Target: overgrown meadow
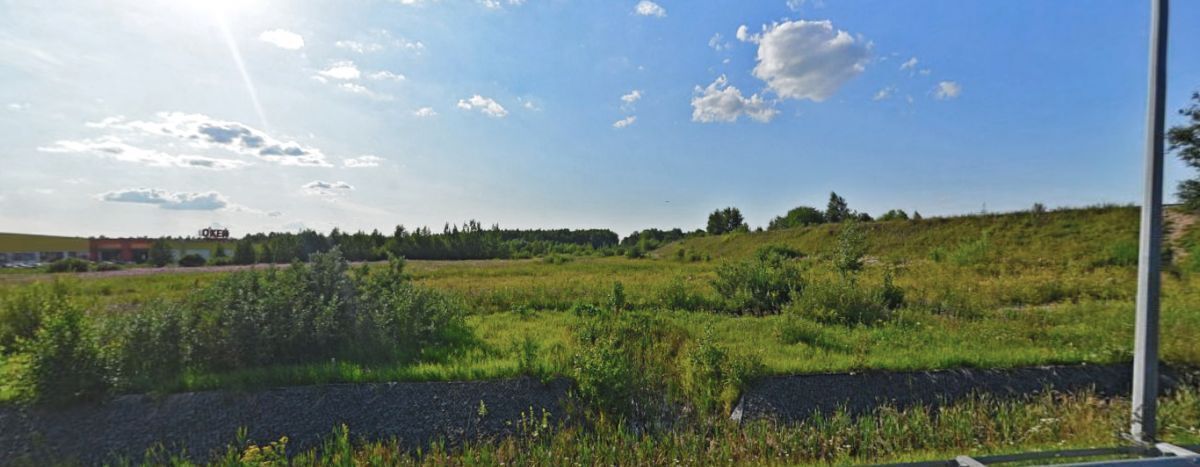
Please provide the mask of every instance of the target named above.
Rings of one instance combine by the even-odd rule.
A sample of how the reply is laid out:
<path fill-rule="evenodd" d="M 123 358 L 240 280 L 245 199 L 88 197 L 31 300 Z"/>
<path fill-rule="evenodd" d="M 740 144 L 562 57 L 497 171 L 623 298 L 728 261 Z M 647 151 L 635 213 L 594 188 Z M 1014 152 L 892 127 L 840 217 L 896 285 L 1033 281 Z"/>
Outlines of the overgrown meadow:
<path fill-rule="evenodd" d="M 554 454 L 596 463 L 671 462 L 658 451 L 722 462 L 834 462 L 864 458 L 889 448 L 869 445 L 865 432 L 899 443 L 924 424 L 944 423 L 945 417 L 916 422 L 919 413 L 873 415 L 860 421 L 817 420 L 822 429 L 755 426 L 735 431 L 716 422 L 735 403 L 743 387 L 762 375 L 877 369 L 896 370 L 1125 362 L 1131 359 L 1138 220 L 1136 207 L 1098 207 L 928 219 L 841 223 L 685 238 L 638 255 L 611 256 L 554 254 L 531 260 L 389 261 L 354 267 L 336 250 L 293 265 L 224 273 L 176 273 L 130 277 L 11 275 L 0 279 L 0 345 L 3 349 L 0 398 L 13 403 L 70 404 L 117 394 L 346 382 L 501 378 L 522 375 L 572 378 L 581 410 L 603 420 L 642 419 L 658 405 L 687 407 L 705 421 L 676 434 L 644 437 L 622 432 L 582 432 L 567 426 L 536 442 L 510 440 L 497 445 L 426 452 L 427 457 L 387 457 L 388 461 L 428 462 L 454 455 L 463 462 L 526 461 L 551 464 Z M 1162 358 L 1169 364 L 1185 367 L 1200 364 L 1200 348 L 1193 340 L 1200 327 L 1200 233 L 1170 230 L 1163 287 Z M 1053 437 L 1013 434 L 1037 429 L 1028 421 L 995 427 L 997 439 L 972 445 L 968 438 L 908 445 L 891 452 L 925 453 L 979 447 L 994 451 L 1022 445 L 1051 445 Z M 1051 401 L 963 408 L 983 424 L 983 412 L 1057 410 Z M 1085 415 L 1112 425 L 1118 411 L 1088 396 L 1073 396 Z M 330 447 L 326 454 L 371 459 L 390 448 L 378 444 L 347 451 Z M 1179 437 L 1195 437 L 1200 418 L 1188 408 L 1177 422 Z M 1072 428 L 1062 439 L 1083 443 L 1114 433 Z M 729 452 L 716 452 L 695 442 L 712 437 L 729 440 Z M 787 443 L 836 443 L 853 436 L 845 445 L 786 450 Z M 609 441 L 627 449 L 604 454 Z"/>

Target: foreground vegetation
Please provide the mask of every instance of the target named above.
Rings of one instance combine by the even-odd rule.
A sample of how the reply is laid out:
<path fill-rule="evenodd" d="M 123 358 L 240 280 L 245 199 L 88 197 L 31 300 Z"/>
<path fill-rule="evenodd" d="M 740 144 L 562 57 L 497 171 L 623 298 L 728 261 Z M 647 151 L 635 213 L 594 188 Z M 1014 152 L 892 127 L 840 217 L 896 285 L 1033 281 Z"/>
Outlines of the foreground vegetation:
<path fill-rule="evenodd" d="M 1085 445 L 1111 439 L 1121 405 L 1083 396 L 1063 401 L 1005 402 L 979 401 L 947 413 L 885 411 L 857 421 L 841 415 L 796 428 L 757 424 L 735 430 L 720 423 L 747 383 L 762 375 L 877 369 L 897 370 L 1127 362 L 1131 358 L 1137 210 L 1124 206 L 945 218 L 829 223 L 767 231 L 685 236 L 637 256 L 552 255 L 537 260 L 393 261 L 352 267 L 337 248 L 288 266 L 229 272 L 65 279 L 15 274 L 0 280 L 0 400 L 63 404 L 115 394 L 345 382 L 484 379 L 522 375 L 571 377 L 579 410 L 595 429 L 564 426 L 493 444 L 402 453 L 386 443 L 344 448 L 351 435 L 340 432 L 326 449 L 306 454 L 301 463 L 332 463 L 347 456 L 391 462 L 550 462 L 559 458 L 605 463 L 668 462 L 664 454 L 719 463 L 756 462 L 843 463 L 895 452 L 914 459 L 965 450 L 997 451 L 1055 445 L 1029 414 L 1049 411 L 1067 427 L 1059 436 Z M 1191 338 L 1200 328 L 1200 232 L 1173 230 L 1163 288 L 1163 359 L 1172 365 L 1200 366 L 1200 349 Z M 628 433 L 618 420 L 644 419 L 672 407 L 686 407 L 699 417 L 674 431 L 651 436 Z M 1173 436 L 1193 440 L 1199 416 L 1179 408 Z M 1194 405 L 1194 391 L 1174 396 L 1186 407 Z M 675 234 L 646 231 L 636 243 Z M 1019 417 L 982 420 L 984 412 Z M 1105 429 L 1084 428 L 1085 420 L 1099 421 Z M 239 447 L 230 462 L 249 452 Z"/>
<path fill-rule="evenodd" d="M 1103 399 L 1086 393 L 1070 395 L 1043 395 L 1024 401 L 1000 401 L 982 396 L 941 408 L 915 407 L 900 410 L 886 407 L 856 418 L 843 412 L 816 417 L 799 424 L 785 426 L 759 420 L 741 425 L 719 420 L 641 435 L 602 420 L 585 429 L 578 425 L 550 426 L 537 413 L 513 422 L 518 434 L 510 438 L 452 446 L 438 441 L 426 446 L 405 446 L 393 441 L 360 442 L 354 438 L 353 427 L 338 427 L 319 448 L 300 450 L 288 445 L 288 440 L 245 440 L 231 446 L 212 466 L 279 465 L 316 466 L 351 465 L 831 465 L 949 459 L 964 454 L 976 456 L 1005 453 L 1123 445 L 1116 434 L 1124 430 L 1128 414 L 1128 401 Z M 1182 445 L 1200 443 L 1200 400 L 1195 389 L 1183 389 L 1163 399 L 1160 409 L 1162 440 Z M 153 449 L 142 459 L 130 460 L 130 464 L 159 465 L 190 465 L 173 453 Z"/>
<path fill-rule="evenodd" d="M 106 375 L 102 393 L 252 387 L 345 381 L 446 380 L 508 377 L 523 374 L 572 376 L 579 360 L 598 346 L 583 341 L 596 315 L 645 316 L 673 359 L 662 366 L 681 369 L 685 353 L 704 344 L 742 362 L 754 375 L 870 369 L 920 369 L 962 367 L 1005 367 L 1052 363 L 1116 363 L 1130 359 L 1135 262 L 1136 208 L 1111 207 L 1060 211 L 816 226 L 682 239 L 652 252 L 649 258 L 583 257 L 496 261 L 411 261 L 405 266 L 378 264 L 348 272 L 341 260 L 243 272 L 52 280 L 22 274 L 0 282 L 0 344 L 4 349 L 0 399 L 38 398 L 32 379 L 39 333 L 62 332 L 45 324 L 80 329 L 77 341 L 95 347 L 97 371 Z M 1200 288 L 1196 288 L 1196 232 L 1177 234 L 1172 264 L 1164 282 L 1163 356 L 1171 364 L 1199 364 L 1200 350 L 1186 338 L 1200 328 Z M 425 324 L 420 339 L 393 323 L 412 314 L 439 317 Z M 164 370 L 129 368 L 143 354 L 165 355 Z M 404 300 L 388 299 L 385 315 L 371 287 L 400 290 Z M 725 404 L 737 390 L 714 388 L 710 396 Z M 673 369 L 669 379 L 682 380 L 684 372 Z"/>

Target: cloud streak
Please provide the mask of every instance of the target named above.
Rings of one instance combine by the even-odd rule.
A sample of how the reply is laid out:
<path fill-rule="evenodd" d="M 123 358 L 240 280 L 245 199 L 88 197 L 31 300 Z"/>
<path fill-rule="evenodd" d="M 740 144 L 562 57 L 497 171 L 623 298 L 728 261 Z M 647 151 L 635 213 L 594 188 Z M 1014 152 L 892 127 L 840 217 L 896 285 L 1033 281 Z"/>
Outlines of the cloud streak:
<path fill-rule="evenodd" d="M 47 146 L 38 147 L 38 151 L 50 153 L 68 153 L 87 154 L 107 159 L 140 164 L 152 167 L 171 167 L 194 168 L 217 170 L 228 170 L 240 168 L 250 164 L 244 161 L 193 155 L 176 155 L 131 145 L 116 136 L 105 136 L 101 138 L 73 140 L 59 140 Z"/>
<path fill-rule="evenodd" d="M 174 112 L 157 113 L 158 120 L 152 121 L 127 120 L 122 117 L 111 117 L 98 122 L 88 123 L 89 127 L 127 132 L 131 135 L 163 137 L 181 140 L 193 147 L 207 149 L 219 149 L 273 163 L 292 166 L 330 166 L 321 150 L 295 142 L 277 139 L 262 131 L 239 122 L 220 120 L 205 115 Z M 120 141 L 115 138 L 107 141 Z"/>
<path fill-rule="evenodd" d="M 213 211 L 233 208 L 232 204 L 222 195 L 216 191 L 202 192 L 172 192 L 160 189 L 146 188 L 132 188 L 97 194 L 98 199 L 108 202 L 114 202 L 157 205 L 160 209 L 175 210 Z"/>
<path fill-rule="evenodd" d="M 304 192 L 311 195 L 324 196 L 337 196 L 354 190 L 354 186 L 342 181 L 329 182 L 320 180 L 316 180 L 305 184 L 301 187 Z"/>
<path fill-rule="evenodd" d="M 271 44 L 283 49 L 292 50 L 297 50 L 303 48 L 305 44 L 302 36 L 296 33 L 283 29 L 275 29 L 262 32 L 259 36 L 260 40 Z"/>

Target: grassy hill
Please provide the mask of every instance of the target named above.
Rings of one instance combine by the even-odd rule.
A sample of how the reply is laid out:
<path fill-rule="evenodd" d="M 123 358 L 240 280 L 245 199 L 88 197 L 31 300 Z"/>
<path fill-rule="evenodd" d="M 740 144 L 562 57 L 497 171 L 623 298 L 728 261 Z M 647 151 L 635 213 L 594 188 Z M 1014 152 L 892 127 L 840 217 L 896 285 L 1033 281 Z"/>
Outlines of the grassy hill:
<path fill-rule="evenodd" d="M 1139 208 L 1128 206 L 1104 206 L 1050 211 L 1038 214 L 1027 212 L 973 215 L 915 220 L 882 221 L 861 224 L 868 238 L 869 254 L 883 260 L 905 261 L 929 258 L 937 253 L 950 254 L 968 244 L 987 249 L 987 254 L 999 260 L 1012 263 L 1075 262 L 1095 264 L 1121 258 L 1112 258 L 1131 246 L 1136 254 Z M 718 259 L 747 257 L 763 245 L 779 244 L 791 247 L 809 254 L 819 254 L 830 251 L 836 246 L 841 224 L 824 224 L 809 227 L 692 238 L 668 244 L 653 253 L 658 257 L 671 258 L 681 249 Z"/>

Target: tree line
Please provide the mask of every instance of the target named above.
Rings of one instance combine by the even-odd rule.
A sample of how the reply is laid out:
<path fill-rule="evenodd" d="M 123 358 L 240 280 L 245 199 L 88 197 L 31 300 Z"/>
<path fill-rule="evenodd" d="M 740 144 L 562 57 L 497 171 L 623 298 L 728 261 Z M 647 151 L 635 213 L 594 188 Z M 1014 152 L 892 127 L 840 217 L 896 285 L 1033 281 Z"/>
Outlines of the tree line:
<path fill-rule="evenodd" d="M 441 232 L 436 232 L 427 227 L 409 229 L 402 225 L 397 226 L 390 236 L 377 231 L 347 233 L 335 228 L 328 235 L 312 230 L 304 230 L 297 233 L 260 233 L 248 235 L 236 242 L 231 260 L 232 264 L 286 263 L 298 260 L 307 261 L 311 255 L 338 248 L 346 259 L 352 261 L 372 261 L 385 259 L 389 256 L 428 260 L 505 259 L 529 258 L 554 254 L 586 254 L 615 247 L 619 241 L 617 233 L 606 229 L 501 229 L 497 224 L 486 228 L 480 223 L 473 220 L 461 225 L 446 224 Z"/>
<path fill-rule="evenodd" d="M 824 210 L 809 206 L 799 206 L 790 210 L 784 215 L 775 217 L 769 222 L 767 230 L 774 230 L 800 227 L 828 223 L 838 223 L 852 220 L 867 222 L 877 220 L 865 212 L 859 212 L 850 208 L 846 200 L 835 192 L 831 192 L 829 202 Z M 708 217 L 706 233 L 713 235 L 719 235 L 735 232 L 748 232 L 750 229 L 739 209 L 735 207 L 728 207 L 713 211 Z M 881 221 L 902 220 L 919 220 L 923 217 L 915 210 L 911 216 L 903 209 L 891 209 L 877 219 Z"/>

